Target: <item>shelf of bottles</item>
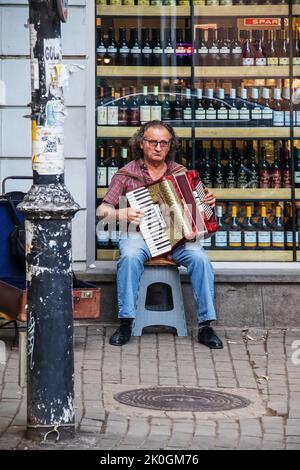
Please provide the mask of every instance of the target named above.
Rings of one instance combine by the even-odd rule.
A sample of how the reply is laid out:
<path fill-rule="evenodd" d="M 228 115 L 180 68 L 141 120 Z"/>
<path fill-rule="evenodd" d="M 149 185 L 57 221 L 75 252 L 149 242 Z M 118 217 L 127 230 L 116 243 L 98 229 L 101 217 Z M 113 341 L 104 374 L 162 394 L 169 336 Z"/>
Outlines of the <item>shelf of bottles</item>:
<path fill-rule="evenodd" d="M 299 258 L 300 196 L 300 77 L 300 18 L 300 4 L 289 5 L 287 1 L 235 0 L 122 0 L 98 0 L 96 7 L 96 163 L 96 205 L 102 202 L 115 171 L 130 161 L 128 141 L 142 123 L 155 119 L 166 121 L 174 127 L 180 142 L 175 161 L 200 171 L 203 182 L 216 193 L 220 225 L 224 227 L 217 235 L 202 242 L 212 260 L 254 260 L 294 261 Z M 97 224 L 96 259 L 118 259 L 118 231 Z M 224 246 L 218 243 L 223 236 Z"/>

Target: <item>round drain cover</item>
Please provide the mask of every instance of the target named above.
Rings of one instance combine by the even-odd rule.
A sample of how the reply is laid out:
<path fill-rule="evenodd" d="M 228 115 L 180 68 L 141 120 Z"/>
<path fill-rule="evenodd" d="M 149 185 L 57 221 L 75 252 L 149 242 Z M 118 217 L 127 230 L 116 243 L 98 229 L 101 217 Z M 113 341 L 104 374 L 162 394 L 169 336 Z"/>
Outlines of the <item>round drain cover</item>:
<path fill-rule="evenodd" d="M 234 409 L 247 407 L 251 402 L 243 397 L 227 393 L 212 390 L 191 388 L 180 388 L 160 387 L 158 388 L 138 389 L 117 393 L 114 397 L 115 400 L 126 405 L 150 409 L 170 411 L 184 411 L 205 412 L 224 411 Z"/>

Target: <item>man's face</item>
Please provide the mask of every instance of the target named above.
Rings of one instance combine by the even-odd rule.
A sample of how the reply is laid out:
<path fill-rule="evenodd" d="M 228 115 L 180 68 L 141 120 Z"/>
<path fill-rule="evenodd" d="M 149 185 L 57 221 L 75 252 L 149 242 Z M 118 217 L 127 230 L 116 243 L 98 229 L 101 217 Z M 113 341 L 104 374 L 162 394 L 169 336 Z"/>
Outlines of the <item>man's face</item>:
<path fill-rule="evenodd" d="M 144 139 L 141 143 L 141 148 L 143 151 L 144 161 L 150 163 L 155 163 L 164 162 L 170 148 L 170 141 L 172 137 L 168 130 L 163 127 L 152 127 L 147 129 L 144 135 Z"/>

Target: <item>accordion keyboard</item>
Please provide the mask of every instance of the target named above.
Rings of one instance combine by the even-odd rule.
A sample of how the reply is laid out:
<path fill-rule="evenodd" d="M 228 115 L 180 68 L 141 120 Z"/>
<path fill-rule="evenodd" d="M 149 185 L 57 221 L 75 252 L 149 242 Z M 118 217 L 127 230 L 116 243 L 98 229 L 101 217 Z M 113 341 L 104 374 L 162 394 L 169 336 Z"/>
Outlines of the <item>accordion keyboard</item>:
<path fill-rule="evenodd" d="M 153 203 L 149 190 L 145 187 L 141 187 L 126 194 L 131 207 L 138 209 L 144 212 L 144 215 L 141 222 L 140 227 L 141 232 L 149 248 L 150 252 L 153 257 L 158 256 L 171 251 L 172 247 L 166 233 L 166 225 L 164 221 L 159 208 L 158 205 Z"/>

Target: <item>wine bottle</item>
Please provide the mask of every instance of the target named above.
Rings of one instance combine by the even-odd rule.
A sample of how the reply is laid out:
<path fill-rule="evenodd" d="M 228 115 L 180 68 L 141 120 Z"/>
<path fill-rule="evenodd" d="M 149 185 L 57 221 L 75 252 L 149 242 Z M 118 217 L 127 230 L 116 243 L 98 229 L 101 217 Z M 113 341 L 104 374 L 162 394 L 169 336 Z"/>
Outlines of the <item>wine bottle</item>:
<path fill-rule="evenodd" d="M 127 66 L 129 63 L 129 56 L 130 52 L 128 44 L 126 38 L 126 29 L 124 28 L 119 28 L 119 40 L 118 45 L 119 63 L 120 65 Z"/>
<path fill-rule="evenodd" d="M 233 160 L 232 150 L 230 148 L 228 155 L 228 159 L 225 168 L 225 187 L 228 188 L 235 188 L 236 186 L 236 178 L 235 169 L 234 165 Z"/>
<path fill-rule="evenodd" d="M 224 188 L 225 186 L 225 176 L 224 167 L 221 161 L 221 152 L 219 151 L 217 151 L 216 162 L 215 161 L 214 172 L 214 187 L 217 188 Z"/>
<path fill-rule="evenodd" d="M 213 91 L 214 90 L 210 88 L 208 89 L 207 90 L 207 99 L 206 116 L 206 120 L 210 121 L 211 120 L 216 120 L 217 116 L 216 114 L 216 110 L 214 106 Z"/>
<path fill-rule="evenodd" d="M 291 165 L 290 159 L 289 150 L 285 145 L 285 140 L 281 149 L 282 174 L 282 187 L 285 188 L 291 188 L 292 184 Z"/>
<path fill-rule="evenodd" d="M 147 86 L 143 86 L 143 93 L 142 100 L 140 104 L 140 118 L 141 124 L 143 124 L 151 120 L 151 108 L 150 104 L 148 100 L 148 88 Z"/>
<path fill-rule="evenodd" d="M 175 100 L 173 104 L 173 119 L 177 121 L 182 121 L 183 119 L 183 108 L 182 104 L 181 99 L 180 89 L 176 89 L 176 95 Z"/>
<path fill-rule="evenodd" d="M 115 32 L 114 28 L 109 28 L 108 31 L 107 53 L 107 56 L 105 62 L 108 65 L 116 65 L 117 63 L 118 52 L 115 37 Z"/>
<path fill-rule="evenodd" d="M 184 121 L 188 121 L 192 120 L 192 113 L 191 94 L 191 90 L 187 88 L 186 87 L 185 94 L 185 98 L 183 108 L 183 117 Z"/>
<path fill-rule="evenodd" d="M 137 66 L 141 65 L 141 46 L 139 40 L 138 33 L 138 29 L 136 28 L 130 28 L 130 40 L 129 44 L 130 54 L 130 64 L 133 66 Z"/>
<path fill-rule="evenodd" d="M 282 172 L 281 163 L 279 157 L 279 152 L 278 145 L 274 143 L 274 160 L 270 168 L 270 172 L 271 186 L 273 188 L 281 188 L 282 186 Z"/>
<path fill-rule="evenodd" d="M 119 100 L 118 113 L 118 124 L 121 126 L 128 126 L 129 116 L 128 102 L 126 96 L 126 89 L 122 87 L 121 95 L 122 94 L 120 102 Z"/>
<path fill-rule="evenodd" d="M 132 86 L 131 91 L 131 97 L 129 107 L 129 119 L 128 121 L 130 126 L 139 126 L 140 124 L 140 107 L 137 98 L 136 88 Z"/>
<path fill-rule="evenodd" d="M 236 89 L 232 88 L 230 90 L 230 104 L 231 106 L 228 111 L 228 119 L 231 120 L 239 120 L 239 111 L 237 107 L 236 100 Z"/>
<path fill-rule="evenodd" d="M 250 31 L 243 31 L 243 37 L 245 37 L 245 41 L 243 45 L 242 56 L 242 65 L 245 66 L 251 66 L 255 65 L 255 62 L 254 55 L 251 48 L 250 41 Z"/>
<path fill-rule="evenodd" d="M 108 164 L 107 171 L 107 176 L 108 182 L 107 180 L 108 186 L 109 186 L 114 175 L 118 170 L 118 166 L 116 162 L 115 155 L 115 148 L 111 146 L 111 147 L 108 148 L 109 152 Z"/>
<path fill-rule="evenodd" d="M 164 42 L 163 51 L 163 58 L 162 56 L 163 61 L 163 65 L 169 66 L 176 65 L 176 60 L 175 53 L 174 42 L 172 38 L 172 33 L 171 29 L 166 29 L 165 32 Z"/>
<path fill-rule="evenodd" d="M 279 65 L 289 65 L 289 45 L 287 37 L 287 31 L 285 30 L 278 30 L 279 38 L 278 45 L 279 45 L 278 49 L 279 61 Z"/>
<path fill-rule="evenodd" d="M 242 245 L 241 229 L 238 223 L 237 216 L 237 208 L 236 206 L 232 206 L 231 215 L 231 221 L 229 231 L 229 249 L 240 249 Z"/>
<path fill-rule="evenodd" d="M 241 103 L 239 107 L 239 119 L 242 121 L 249 121 L 250 119 L 250 108 L 247 101 L 247 89 L 245 88 L 241 88 L 240 94 L 241 102 L 240 100 Z"/>
<path fill-rule="evenodd" d="M 270 174 L 270 167 L 268 162 L 266 158 L 266 150 L 264 146 L 260 148 L 260 153 L 259 170 L 259 179 L 260 185 L 259 183 L 260 188 L 266 189 L 271 187 Z"/>
<path fill-rule="evenodd" d="M 252 145 L 252 141 L 247 147 L 248 165 L 249 174 L 248 179 L 248 187 L 253 188 L 259 188 L 259 173 L 258 166 L 255 159 L 255 152 Z"/>
<path fill-rule="evenodd" d="M 208 56 L 208 65 L 211 66 L 215 66 L 219 65 L 219 45 L 217 39 L 217 30 L 215 29 L 209 29 L 208 32 L 209 41 Z"/>
<path fill-rule="evenodd" d="M 223 88 L 219 88 L 218 93 L 218 97 L 220 101 L 218 103 L 217 116 L 217 120 L 222 120 L 227 121 L 228 119 L 228 110 L 224 103 L 225 99 L 225 93 Z"/>
<path fill-rule="evenodd" d="M 150 31 L 147 27 L 146 29 L 142 29 L 142 50 L 141 48 L 142 56 L 142 65 L 145 66 L 151 66 L 153 61 L 152 57 L 153 53 L 153 52 L 150 39 Z"/>
<path fill-rule="evenodd" d="M 162 103 L 162 120 L 165 121 L 171 120 L 172 116 L 172 112 L 171 105 L 169 98 L 169 91 L 165 92 L 164 97 Z"/>
<path fill-rule="evenodd" d="M 281 208 L 278 204 L 275 210 L 275 219 L 272 225 L 271 240 L 271 244 L 272 248 L 279 249 L 284 249 L 285 247 L 285 232 L 281 216 Z"/>
<path fill-rule="evenodd" d="M 255 226 L 252 220 L 252 210 L 251 206 L 247 206 L 246 211 L 246 218 L 245 223 L 243 229 L 243 247 L 246 249 L 256 249 L 257 247 L 257 231 Z"/>
<path fill-rule="evenodd" d="M 270 226 L 267 220 L 266 213 L 266 206 L 261 206 L 261 215 L 260 219 L 258 223 L 258 248 L 265 250 L 271 248 L 271 231 Z"/>
<path fill-rule="evenodd" d="M 223 210 L 222 205 L 218 205 L 217 207 L 216 205 L 216 212 L 217 222 L 219 226 L 219 228 L 215 235 L 214 244 L 214 248 L 217 249 L 223 250 L 228 249 L 228 227 L 224 221 L 223 218 Z"/>
<path fill-rule="evenodd" d="M 161 120 L 162 116 L 162 106 L 160 102 L 159 101 L 158 96 L 159 90 L 158 86 L 154 86 L 154 90 L 153 92 L 154 98 L 151 104 L 151 120 Z"/>
<path fill-rule="evenodd" d="M 206 116 L 206 114 L 205 110 L 203 106 L 202 93 L 202 88 L 201 90 L 200 88 L 196 90 L 197 96 L 195 111 L 195 120 L 204 121 Z"/>
<path fill-rule="evenodd" d="M 294 183 L 296 188 L 300 188 L 300 149 L 295 148 L 296 150 L 296 158 L 294 166 Z"/>
<path fill-rule="evenodd" d="M 105 164 L 105 158 L 104 149 L 101 145 L 98 150 L 97 169 L 97 187 L 106 187 L 108 186 L 107 181 L 107 168 Z"/>
<path fill-rule="evenodd" d="M 107 48 L 104 40 L 102 28 L 97 28 L 97 43 L 96 50 L 97 64 L 98 66 L 105 65 L 104 59 L 106 56 L 107 52 Z"/>
<path fill-rule="evenodd" d="M 118 124 L 118 106 L 116 103 L 115 96 L 115 92 L 114 88 L 111 88 L 111 98 L 109 103 L 107 107 L 107 123 L 108 125 L 117 126 Z"/>
<path fill-rule="evenodd" d="M 270 109 L 269 92 L 269 88 L 263 88 L 263 104 L 262 115 L 262 119 L 261 121 L 262 125 L 269 127 L 272 125 L 273 117 L 273 113 L 271 107 Z"/>
<path fill-rule="evenodd" d="M 284 125 L 284 110 L 282 104 L 280 89 L 281 88 L 274 88 L 273 94 L 274 98 L 272 103 L 273 115 L 273 126 L 280 127 L 278 126 L 283 127 Z"/>
<path fill-rule="evenodd" d="M 152 45 L 152 51 L 153 65 L 156 66 L 161 66 L 162 64 L 162 58 L 163 50 L 161 42 L 160 33 L 160 29 L 153 29 L 152 32 L 152 36 L 153 40 Z"/>
<path fill-rule="evenodd" d="M 104 126 L 108 124 L 107 107 L 105 104 L 104 99 L 104 91 L 103 87 L 100 87 L 100 99 L 97 108 L 97 125 L 100 126 Z"/>

